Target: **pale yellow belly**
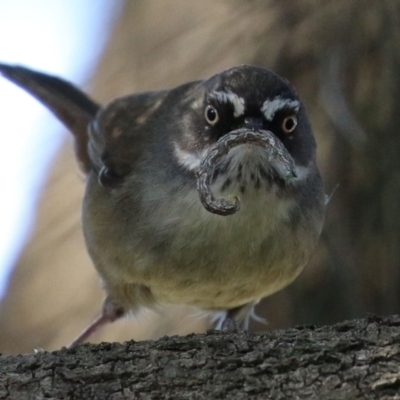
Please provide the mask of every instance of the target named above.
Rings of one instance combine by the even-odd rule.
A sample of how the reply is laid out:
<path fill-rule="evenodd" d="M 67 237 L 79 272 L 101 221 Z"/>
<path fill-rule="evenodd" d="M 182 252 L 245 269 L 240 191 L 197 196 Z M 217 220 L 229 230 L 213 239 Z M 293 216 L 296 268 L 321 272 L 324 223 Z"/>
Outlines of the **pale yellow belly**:
<path fill-rule="evenodd" d="M 293 281 L 303 268 L 314 245 L 315 235 L 306 235 L 303 230 L 295 231 L 285 223 L 281 225 L 261 218 L 246 220 L 245 214 L 235 222 L 219 217 L 218 223 L 214 224 L 212 220 L 215 216 L 211 215 L 211 220 L 206 223 L 200 220 L 188 222 L 180 235 L 176 235 L 163 251 L 161 256 L 139 251 L 121 251 L 117 267 L 112 269 L 116 273 L 110 275 L 110 268 L 99 273 L 108 275 L 106 280 L 115 281 L 117 291 L 119 285 L 142 285 L 148 287 L 156 302 L 164 303 L 194 305 L 206 309 L 218 309 L 233 308 L 269 295 L 281 289 Z M 129 304 L 129 294 L 126 300 Z"/>
<path fill-rule="evenodd" d="M 151 293 L 152 300 L 146 297 L 147 307 L 152 302 L 193 305 L 206 309 L 224 309 L 236 307 L 269 295 L 281 289 L 295 279 L 305 265 L 318 238 L 321 224 L 300 223 L 296 229 L 290 224 L 288 211 L 293 204 L 289 200 L 279 199 L 272 193 L 253 197 L 250 203 L 243 201 L 241 210 L 232 216 L 222 217 L 210 213 L 199 203 L 197 192 L 177 196 L 165 207 L 160 207 L 151 214 L 150 231 L 164 234 L 159 242 L 144 234 L 131 235 L 137 227 L 130 227 L 117 238 L 104 236 L 104 242 L 94 243 L 91 253 L 94 262 L 106 286 L 106 290 L 126 308 L 136 308 L 144 300 L 137 292 L 146 287 L 146 294 Z M 111 220 L 103 226 L 109 233 Z M 109 240 L 115 240 L 111 246 Z"/>

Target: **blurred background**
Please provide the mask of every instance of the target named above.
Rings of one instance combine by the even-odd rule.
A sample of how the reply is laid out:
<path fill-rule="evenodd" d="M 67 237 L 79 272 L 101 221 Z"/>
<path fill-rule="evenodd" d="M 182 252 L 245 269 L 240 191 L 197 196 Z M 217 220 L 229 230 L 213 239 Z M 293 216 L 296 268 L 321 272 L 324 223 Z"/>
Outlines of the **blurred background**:
<path fill-rule="evenodd" d="M 191 80 L 204 78 L 237 64 L 254 64 L 273 69 L 293 83 L 306 106 L 318 143 L 318 161 L 328 194 L 336 188 L 328 206 L 325 226 L 318 246 L 307 268 L 291 286 L 263 301 L 256 310 L 270 322 L 266 327 L 253 322 L 251 330 L 284 328 L 298 324 L 327 324 L 372 313 L 383 315 L 398 313 L 400 303 L 400 2 L 396 0 L 371 1 L 366 0 L 293 0 L 286 2 L 271 0 L 192 1 L 178 0 L 51 1 L 31 2 L 18 0 L 19 8 L 11 9 L 0 1 L 0 61 L 22 64 L 61 76 L 76 83 L 101 103 L 132 92 L 166 88 Z M 25 93 L 0 78 L 0 126 L 4 157 L 0 166 L 9 181 L 3 181 L 1 213 L 2 276 L 9 276 L 0 305 L 0 352 L 7 354 L 30 352 L 36 347 L 52 350 L 67 344 L 99 313 L 103 296 L 97 276 L 85 251 L 80 223 L 80 208 L 84 184 L 75 162 L 70 138 L 46 111 Z M 137 319 L 117 321 L 92 337 L 93 342 L 118 340 L 155 338 L 164 335 L 200 332 L 207 328 L 206 321 L 185 307 L 166 307 L 156 312 L 145 312 Z M 23 127 L 17 124 L 27 119 L 33 108 L 43 113 Z M 35 37 L 36 29 L 43 33 Z"/>

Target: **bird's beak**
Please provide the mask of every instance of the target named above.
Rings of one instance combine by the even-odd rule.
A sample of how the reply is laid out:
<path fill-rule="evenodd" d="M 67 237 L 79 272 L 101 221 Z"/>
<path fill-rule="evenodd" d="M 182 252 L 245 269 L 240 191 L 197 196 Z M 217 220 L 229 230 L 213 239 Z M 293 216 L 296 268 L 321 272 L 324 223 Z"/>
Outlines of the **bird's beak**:
<path fill-rule="evenodd" d="M 263 125 L 263 121 L 261 118 L 249 117 L 250 118 L 245 118 L 243 126 L 245 128 L 256 131 L 257 130 L 261 130 Z"/>

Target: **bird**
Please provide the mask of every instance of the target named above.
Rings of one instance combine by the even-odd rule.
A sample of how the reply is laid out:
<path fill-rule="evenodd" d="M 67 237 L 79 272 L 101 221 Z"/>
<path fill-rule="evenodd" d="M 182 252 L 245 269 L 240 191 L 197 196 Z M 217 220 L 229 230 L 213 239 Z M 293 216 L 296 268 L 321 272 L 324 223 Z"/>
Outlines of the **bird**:
<path fill-rule="evenodd" d="M 155 308 L 160 304 L 182 304 L 197 307 L 213 316 L 215 327 L 221 329 L 247 329 L 251 317 L 257 318 L 254 309 L 258 301 L 288 286 L 304 269 L 318 241 L 324 222 L 326 199 L 322 179 L 316 163 L 316 143 L 305 108 L 292 85 L 272 70 L 250 65 L 235 66 L 206 79 L 185 83 L 172 89 L 129 94 L 101 106 L 77 87 L 63 79 L 20 66 L 0 63 L 0 74 L 25 90 L 47 107 L 73 134 L 76 159 L 87 180 L 82 209 L 82 226 L 87 249 L 105 291 L 105 297 L 100 315 L 71 343 L 71 347 L 87 340 L 96 329 L 127 315 L 137 315 L 142 308 Z"/>

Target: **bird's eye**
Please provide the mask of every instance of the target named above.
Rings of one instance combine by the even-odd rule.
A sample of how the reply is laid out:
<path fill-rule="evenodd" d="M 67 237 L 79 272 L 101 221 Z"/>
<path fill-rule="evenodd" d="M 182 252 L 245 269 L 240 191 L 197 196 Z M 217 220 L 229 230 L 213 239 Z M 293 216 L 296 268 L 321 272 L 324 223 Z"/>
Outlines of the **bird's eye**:
<path fill-rule="evenodd" d="M 288 134 L 293 132 L 295 129 L 297 125 L 297 120 L 296 116 L 292 115 L 285 118 L 282 123 L 282 130 L 286 133 Z"/>
<path fill-rule="evenodd" d="M 119 175 L 113 170 L 105 166 L 104 166 L 99 170 L 98 181 L 99 183 L 102 187 L 107 188 L 113 187 L 121 183 L 123 179 L 124 178 L 120 175 Z"/>
<path fill-rule="evenodd" d="M 214 125 L 218 122 L 219 118 L 218 112 L 217 111 L 213 106 L 209 105 L 205 108 L 205 118 L 208 124 L 213 125 Z"/>

